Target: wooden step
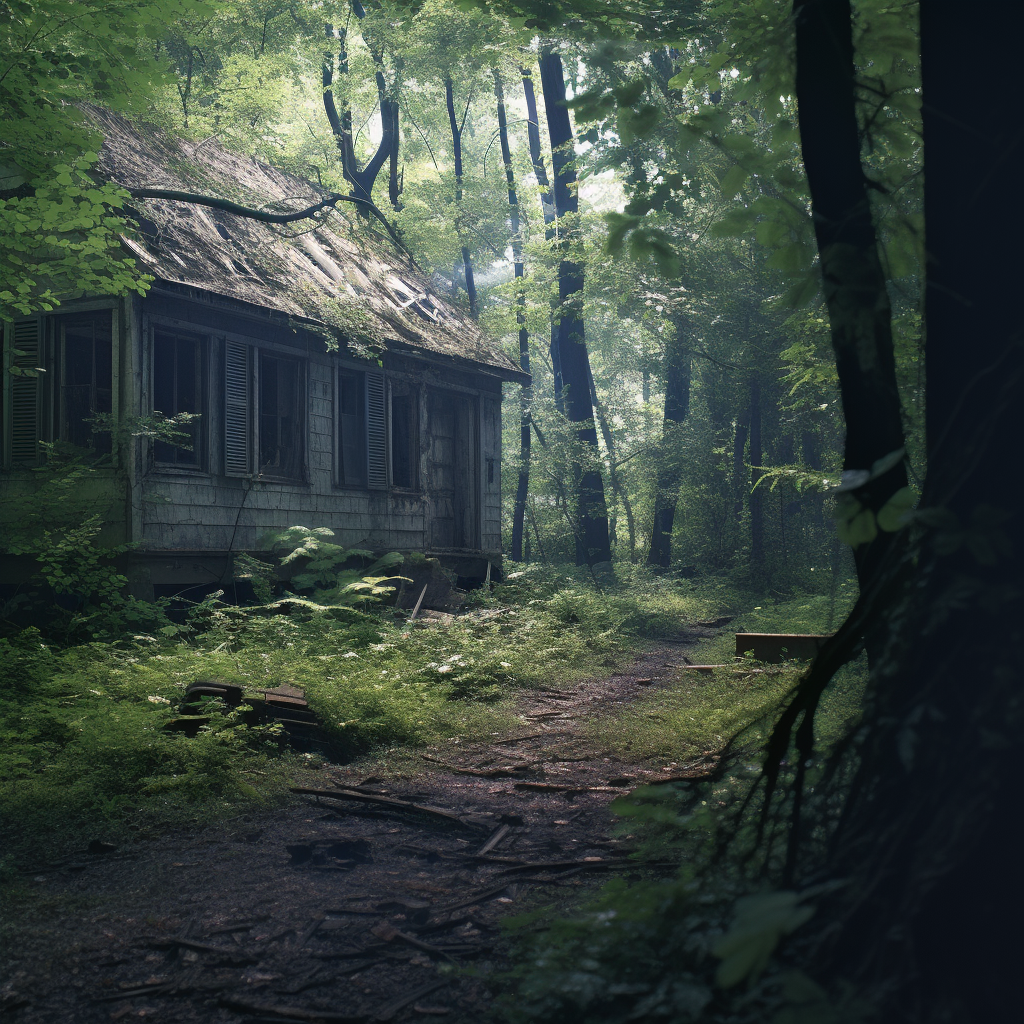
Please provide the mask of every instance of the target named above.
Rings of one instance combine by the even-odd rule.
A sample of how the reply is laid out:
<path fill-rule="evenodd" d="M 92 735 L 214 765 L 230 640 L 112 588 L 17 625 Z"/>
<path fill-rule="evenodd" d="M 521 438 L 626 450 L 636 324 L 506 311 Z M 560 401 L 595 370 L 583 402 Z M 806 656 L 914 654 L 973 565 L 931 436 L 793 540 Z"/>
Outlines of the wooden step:
<path fill-rule="evenodd" d="M 737 657 L 742 657 L 748 652 L 752 652 L 754 659 L 758 661 L 775 664 L 790 660 L 812 660 L 826 640 L 830 639 L 830 635 L 797 634 L 735 633 L 736 642 L 735 651 Z"/>

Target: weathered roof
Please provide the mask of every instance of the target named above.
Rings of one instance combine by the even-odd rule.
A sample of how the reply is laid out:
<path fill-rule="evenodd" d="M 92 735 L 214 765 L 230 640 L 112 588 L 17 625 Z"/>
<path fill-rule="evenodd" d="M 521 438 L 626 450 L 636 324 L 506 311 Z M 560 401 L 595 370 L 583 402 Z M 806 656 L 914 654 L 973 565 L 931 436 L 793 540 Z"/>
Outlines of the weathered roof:
<path fill-rule="evenodd" d="M 376 237 L 344 203 L 312 230 L 310 219 L 279 226 L 193 204 L 160 200 L 135 200 L 143 230 L 141 239 L 124 240 L 145 271 L 162 281 L 188 286 L 320 324 L 345 337 L 381 342 L 385 349 L 410 348 L 434 357 L 478 364 L 508 380 L 523 377 L 518 365 L 463 312 L 434 293 L 428 283 L 387 238 Z M 87 110 L 105 137 L 99 161 L 99 172 L 125 187 L 176 190 L 214 196 L 246 206 L 284 212 L 303 209 L 326 198 L 315 185 L 251 158 L 231 152 L 212 140 L 194 144 L 175 139 L 154 128 L 135 124 L 92 105 Z"/>

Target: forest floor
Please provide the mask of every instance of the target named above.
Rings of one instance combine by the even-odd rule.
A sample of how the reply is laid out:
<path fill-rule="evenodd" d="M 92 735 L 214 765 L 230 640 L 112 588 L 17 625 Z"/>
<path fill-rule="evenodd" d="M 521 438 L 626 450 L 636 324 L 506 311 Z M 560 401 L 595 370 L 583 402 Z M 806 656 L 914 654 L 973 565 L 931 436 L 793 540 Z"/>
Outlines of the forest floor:
<path fill-rule="evenodd" d="M 0 1014 L 17 1024 L 65 1024 L 150 1018 L 171 1022 L 432 1020 L 463 1024 L 486 1020 L 491 1012 L 491 976 L 507 965 L 501 919 L 545 906 L 552 917 L 564 913 L 613 873 L 630 878 L 659 868 L 629 859 L 630 836 L 615 833 L 611 801 L 638 786 L 704 772 L 709 759 L 681 764 L 609 753 L 593 722 L 614 718 L 653 690 L 667 685 L 700 687 L 705 676 L 684 670 L 695 645 L 716 635 L 715 629 L 695 627 L 671 644 L 654 642 L 629 666 L 555 690 L 522 691 L 517 729 L 485 742 L 465 742 L 323 767 L 314 788 L 338 795 L 297 794 L 283 807 L 110 850 L 94 843 L 94 852 L 32 872 L 30 894 L 19 900 L 0 955 Z"/>

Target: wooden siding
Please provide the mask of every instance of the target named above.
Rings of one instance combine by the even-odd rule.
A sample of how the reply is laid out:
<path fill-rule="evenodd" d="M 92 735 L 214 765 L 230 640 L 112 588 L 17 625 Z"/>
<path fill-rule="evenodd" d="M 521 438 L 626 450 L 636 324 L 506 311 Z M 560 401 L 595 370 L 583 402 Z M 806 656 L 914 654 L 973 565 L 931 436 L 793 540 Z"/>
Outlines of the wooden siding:
<path fill-rule="evenodd" d="M 263 324 L 252 342 L 262 347 L 301 352 L 306 360 L 306 394 L 305 479 L 301 482 L 227 477 L 223 433 L 223 384 L 225 335 L 212 326 L 223 327 L 224 321 L 183 302 L 173 325 L 202 333 L 211 340 L 206 466 L 203 472 L 151 466 L 142 469 L 135 490 L 142 552 L 253 551 L 266 533 L 294 525 L 329 527 L 342 546 L 420 551 L 432 550 L 432 522 L 436 500 L 430 485 L 431 451 L 428 385 L 441 383 L 465 397 L 477 412 L 476 439 L 464 449 L 468 478 L 476 477 L 471 501 L 477 525 L 469 536 L 469 549 L 500 553 L 500 383 L 483 374 L 452 374 L 419 360 L 385 359 L 386 376 L 412 384 L 418 399 L 421 491 L 343 488 L 336 484 L 335 373 L 344 360 L 323 351 L 321 342 L 285 329 L 273 337 Z M 140 407 L 151 408 L 147 353 L 152 324 L 171 320 L 165 302 L 152 304 L 142 321 L 136 316 L 136 366 L 146 365 L 146 373 L 138 373 Z M 230 333 L 231 341 L 246 342 L 249 334 Z M 249 321 L 235 322 L 235 331 L 248 329 Z"/>

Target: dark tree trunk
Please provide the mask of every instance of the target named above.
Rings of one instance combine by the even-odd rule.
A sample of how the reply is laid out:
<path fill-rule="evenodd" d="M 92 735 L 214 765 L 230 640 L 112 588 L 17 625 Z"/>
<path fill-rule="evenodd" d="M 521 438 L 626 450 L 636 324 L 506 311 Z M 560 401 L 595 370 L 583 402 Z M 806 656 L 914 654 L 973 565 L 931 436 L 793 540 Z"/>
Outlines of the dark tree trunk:
<path fill-rule="evenodd" d="M 691 356 L 687 324 L 681 313 L 673 315 L 673 334 L 666 345 L 664 361 L 665 391 L 661 450 L 658 462 L 654 516 L 651 544 L 646 563 L 651 567 L 669 568 L 672 560 L 672 539 L 681 474 L 680 455 L 677 442 L 678 429 L 688 415 L 691 377 Z M 742 460 L 742 444 L 740 450 Z"/>
<path fill-rule="evenodd" d="M 861 975 L 868 983 L 900 982 L 887 1018 L 921 1021 L 954 1020 L 974 1024 L 1015 1019 L 1019 1014 L 1020 915 L 1024 907 L 1020 851 L 1024 845 L 1024 720 L 1020 695 L 1024 509 L 1021 473 L 1008 471 L 1007 438 L 1015 445 L 1024 432 L 1024 357 L 1019 286 L 1024 267 L 1011 225 L 1024 225 L 1019 169 L 1022 157 L 1017 71 L 1012 62 L 994 62 L 982 105 L 964 88 L 955 64 L 964 44 L 958 6 L 939 0 L 921 7 L 925 159 L 927 477 L 921 505 L 936 526 L 911 551 L 912 572 L 897 606 L 875 611 L 900 621 L 884 682 L 880 682 L 860 782 L 838 843 L 834 869 L 856 879 L 861 898 L 847 922 L 837 957 L 859 948 Z M 1002 10 L 999 31 L 1017 39 L 1024 30 L 1023 7 Z"/>
<path fill-rule="evenodd" d="M 733 445 L 733 471 L 734 515 L 739 519 L 742 515 L 745 503 L 744 498 L 746 488 L 745 453 L 749 431 L 749 407 L 740 413 L 736 421 Z"/>
<path fill-rule="evenodd" d="M 529 339 L 525 315 L 525 293 L 522 286 L 524 270 L 519 204 L 509 143 L 503 86 L 499 72 L 495 69 L 494 76 L 500 145 L 506 177 L 515 278 L 517 282 L 516 309 L 520 368 L 526 373 L 530 373 Z M 520 460 L 514 504 L 511 543 L 511 558 L 515 561 L 524 561 L 524 522 L 529 483 L 531 444 L 530 422 L 532 399 L 532 384 L 524 383 L 521 388 L 520 403 Z"/>
<path fill-rule="evenodd" d="M 803 462 L 810 469 L 817 472 L 821 472 L 822 466 L 818 435 L 812 430 L 803 430 L 801 437 L 801 446 Z M 816 525 L 823 526 L 824 522 L 823 508 L 824 502 L 824 494 L 817 491 L 811 494 L 810 498 L 813 504 Z"/>
<path fill-rule="evenodd" d="M 590 371 L 582 314 L 584 266 L 573 258 L 572 246 L 578 242 L 578 206 L 574 143 L 568 108 L 565 104 L 565 89 L 561 59 L 559 54 L 546 50 L 540 60 L 541 78 L 551 142 L 555 208 L 560 226 L 559 298 L 560 304 L 556 351 L 563 391 L 566 418 L 577 426 L 577 441 L 593 453 L 593 462 L 597 463 L 598 445 L 589 385 Z M 593 466 L 576 468 L 579 530 L 576 563 L 593 565 L 611 560 L 603 481 L 600 471 Z"/>
<path fill-rule="evenodd" d="M 812 201 L 812 210 L 846 426 L 844 470 L 870 471 L 876 462 L 904 447 L 891 327 L 891 313 L 860 156 L 861 145 L 856 113 L 850 0 L 795 0 L 796 48 L 796 87 L 802 152 Z M 855 491 L 855 496 L 864 507 L 876 512 L 907 482 L 905 465 L 901 462 Z M 861 589 L 865 588 L 892 543 L 892 534 L 880 531 L 873 541 L 858 546 L 854 553 Z"/>
<path fill-rule="evenodd" d="M 462 235 L 463 164 L 461 139 L 465 123 L 465 113 L 461 124 L 455 111 L 453 81 L 447 77 L 445 85 L 446 104 L 453 143 L 453 155 L 455 175 L 456 229 Z M 478 302 L 470 248 L 463 244 L 461 249 L 466 289 L 470 307 L 470 312 L 474 319 L 478 316 Z M 465 111 L 468 113 L 468 102 Z"/>
<path fill-rule="evenodd" d="M 819 938 L 813 945 L 818 978 L 854 985 L 859 997 L 876 1002 L 874 1019 L 922 1024 L 1006 1022 L 1018 1018 L 1024 881 L 1019 862 L 1024 839 L 1024 704 L 1021 699 L 1020 645 L 1024 639 L 1024 489 L 1020 472 L 1008 472 L 1007 438 L 1015 446 L 1024 431 L 1024 347 L 1019 285 L 1024 269 L 1014 227 L 1024 225 L 1018 71 L 1012 61 L 994 61 L 988 72 L 985 102 L 963 87 L 958 61 L 963 51 L 962 7 L 946 0 L 921 5 L 925 173 L 928 469 L 924 490 L 913 524 L 899 533 L 873 580 L 863 626 L 885 640 L 884 658 L 874 663 L 864 717 L 856 735 L 856 777 L 843 788 L 844 810 L 824 872 L 815 864 L 814 876 L 844 879 L 843 889 L 818 908 Z M 1000 9 L 999 31 L 1011 40 L 1024 33 L 1024 6 Z M 862 419 L 873 413 L 867 384 L 856 396 Z M 871 379 L 876 369 L 868 360 L 861 373 Z"/>
<path fill-rule="evenodd" d="M 325 112 L 332 129 L 341 160 L 343 177 L 351 186 L 351 196 L 372 202 L 372 191 L 384 163 L 390 160 L 389 197 L 394 208 L 400 211 L 397 165 L 399 144 L 398 103 L 389 96 L 386 80 L 381 69 L 384 54 L 367 41 L 378 68 L 375 74 L 383 135 L 376 151 L 364 168 L 360 169 L 355 155 L 351 111 L 347 107 L 339 114 L 334 100 L 333 89 L 335 62 L 333 53 L 325 53 L 322 66 L 322 77 Z M 324 31 L 329 39 L 341 41 L 337 64 L 340 74 L 348 75 L 348 64 L 346 46 L 347 30 L 327 24 Z M 352 9 L 361 20 L 365 16 L 365 10 L 356 2 Z"/>
<path fill-rule="evenodd" d="M 763 464 L 761 394 L 761 383 L 755 372 L 751 378 L 749 386 L 750 406 L 749 419 L 750 466 L 751 464 L 749 503 L 751 547 L 751 559 L 755 572 L 759 572 L 763 567 L 765 559 L 764 545 L 763 492 L 758 484 L 764 473 L 760 468 Z"/>
<path fill-rule="evenodd" d="M 553 193 L 544 162 L 540 137 L 538 111 L 532 77 L 528 70 L 522 68 L 522 75 L 527 112 L 528 137 L 531 159 L 540 192 L 543 219 L 545 227 L 545 239 L 550 242 L 554 237 L 555 209 Z M 564 414 L 564 405 L 562 395 L 562 380 L 559 360 L 557 340 L 558 327 L 556 320 L 552 317 L 550 341 L 550 353 L 553 375 L 554 400 L 556 409 L 559 413 Z"/>

